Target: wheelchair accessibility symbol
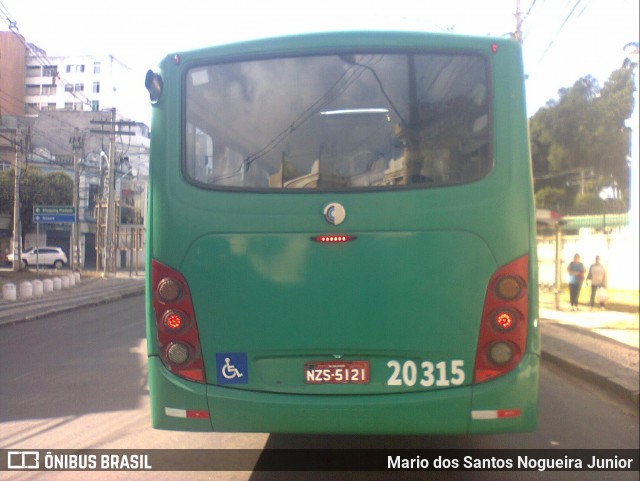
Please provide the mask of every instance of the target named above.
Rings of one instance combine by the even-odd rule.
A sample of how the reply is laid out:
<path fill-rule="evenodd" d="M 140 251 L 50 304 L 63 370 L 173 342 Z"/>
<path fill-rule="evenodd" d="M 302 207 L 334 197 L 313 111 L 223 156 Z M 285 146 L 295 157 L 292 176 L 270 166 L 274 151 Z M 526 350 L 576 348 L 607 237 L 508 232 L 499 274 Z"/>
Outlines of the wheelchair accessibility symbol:
<path fill-rule="evenodd" d="M 223 366 L 221 371 L 223 376 L 227 379 L 241 378 L 243 375 L 235 366 L 230 364 L 230 358 L 226 357 L 225 360 L 225 365 Z"/>
<path fill-rule="evenodd" d="M 218 384 L 244 384 L 248 383 L 248 370 L 247 353 L 216 353 L 217 379 Z"/>

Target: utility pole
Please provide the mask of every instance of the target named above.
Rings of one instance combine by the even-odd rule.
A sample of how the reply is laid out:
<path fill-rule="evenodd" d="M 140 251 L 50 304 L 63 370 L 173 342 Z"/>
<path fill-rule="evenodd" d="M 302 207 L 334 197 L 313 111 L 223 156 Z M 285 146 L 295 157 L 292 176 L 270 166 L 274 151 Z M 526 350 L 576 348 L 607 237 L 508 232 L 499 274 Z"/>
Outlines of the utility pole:
<path fill-rule="evenodd" d="M 13 227 L 13 270 L 17 272 L 20 270 L 22 261 L 21 256 L 21 233 L 22 231 L 20 213 L 20 179 L 21 175 L 20 168 L 20 160 L 22 145 L 21 130 L 18 128 L 16 135 L 16 150 L 14 176 L 14 204 Z"/>
<path fill-rule="evenodd" d="M 522 15 L 520 3 L 520 0 L 516 0 L 516 11 L 514 15 L 516 19 L 516 26 L 514 34 L 514 39 L 522 45 L 523 41 L 522 34 Z"/>
<path fill-rule="evenodd" d="M 125 135 L 135 135 L 134 132 L 126 132 L 121 129 L 126 126 L 130 127 L 135 125 L 135 122 L 123 121 L 116 121 L 116 109 L 112 107 L 110 120 L 92 120 L 91 123 L 109 127 L 108 131 L 105 129 L 95 130 L 91 129 L 90 132 L 100 134 L 109 135 L 109 151 L 107 155 L 107 176 L 106 197 L 103 191 L 103 202 L 106 201 L 106 222 L 104 239 L 105 259 L 103 266 L 103 275 L 105 276 L 109 273 L 114 273 L 116 269 L 116 244 L 115 239 L 117 234 L 116 229 L 115 181 L 116 177 L 116 161 L 117 157 L 115 141 L 116 133 L 120 136 Z M 101 225 L 97 225 L 98 230 Z"/>
<path fill-rule="evenodd" d="M 114 211 L 115 205 L 114 201 L 115 197 L 115 157 L 115 132 L 116 108 L 111 108 L 111 122 L 112 128 L 110 138 L 108 160 L 108 189 L 107 202 L 106 237 L 107 259 L 105 267 L 105 274 L 108 272 L 115 272 L 114 231 L 115 212 Z"/>
<path fill-rule="evenodd" d="M 81 258 L 79 222 L 78 218 L 80 210 L 79 196 L 80 184 L 80 161 L 84 155 L 84 136 L 78 135 L 78 128 L 75 128 L 75 135 L 70 139 L 70 143 L 72 143 L 73 151 L 74 179 L 74 193 L 73 204 L 75 208 L 76 217 L 73 226 L 73 231 L 71 253 L 71 270 L 77 269 L 79 273 L 81 270 Z"/>

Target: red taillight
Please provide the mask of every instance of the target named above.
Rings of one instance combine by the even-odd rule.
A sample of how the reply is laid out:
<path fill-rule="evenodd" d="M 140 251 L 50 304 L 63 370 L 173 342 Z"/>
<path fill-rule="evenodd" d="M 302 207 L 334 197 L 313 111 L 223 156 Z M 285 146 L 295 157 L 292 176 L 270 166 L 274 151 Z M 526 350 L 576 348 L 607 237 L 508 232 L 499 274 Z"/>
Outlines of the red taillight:
<path fill-rule="evenodd" d="M 526 349 L 528 314 L 528 256 L 524 256 L 497 270 L 490 280 L 486 294 L 476 354 L 474 373 L 474 383 L 486 381 L 502 375 L 510 371 L 517 365 Z"/>
<path fill-rule="evenodd" d="M 153 259 L 151 268 L 152 286 L 152 301 L 156 323 L 157 338 L 163 363 L 170 371 L 179 376 L 194 381 L 204 383 L 205 379 L 204 367 L 194 310 L 189 289 L 186 281 L 180 273 Z"/>
<path fill-rule="evenodd" d="M 494 315 L 494 324 L 498 330 L 507 331 L 515 327 L 516 323 L 516 315 L 514 312 L 507 310 L 501 310 Z"/>
<path fill-rule="evenodd" d="M 171 332 L 178 332 L 184 328 L 187 323 L 187 319 L 185 314 L 178 311 L 168 310 L 163 316 L 163 324 L 166 329 Z"/>

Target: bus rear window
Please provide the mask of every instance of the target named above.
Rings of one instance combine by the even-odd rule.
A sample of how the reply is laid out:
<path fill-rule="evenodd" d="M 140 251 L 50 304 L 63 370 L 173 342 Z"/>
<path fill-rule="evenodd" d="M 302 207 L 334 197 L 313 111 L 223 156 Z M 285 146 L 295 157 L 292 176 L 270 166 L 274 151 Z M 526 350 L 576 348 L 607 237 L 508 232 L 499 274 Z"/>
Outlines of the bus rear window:
<path fill-rule="evenodd" d="M 353 53 L 349 54 L 268 59 L 196 67 L 189 70 L 186 76 L 184 160 L 183 167 L 187 178 L 201 186 L 216 188 L 291 190 L 348 190 L 446 186 L 474 181 L 486 175 L 492 166 L 492 126 L 489 97 L 490 87 L 487 61 L 478 55 Z"/>

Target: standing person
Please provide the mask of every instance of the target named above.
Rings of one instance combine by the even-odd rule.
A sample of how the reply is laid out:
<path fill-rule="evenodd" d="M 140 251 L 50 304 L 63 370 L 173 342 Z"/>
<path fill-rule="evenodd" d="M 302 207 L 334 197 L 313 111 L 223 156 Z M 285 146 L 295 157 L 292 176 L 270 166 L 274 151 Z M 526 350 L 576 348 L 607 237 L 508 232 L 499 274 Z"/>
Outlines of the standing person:
<path fill-rule="evenodd" d="M 587 278 L 587 286 L 591 282 L 591 288 L 590 305 L 593 310 L 597 291 L 602 288 L 606 288 L 606 271 L 603 265 L 600 264 L 600 256 L 595 256 L 595 263 L 590 266 Z M 599 296 L 600 307 L 604 309 L 605 300 L 604 296 Z"/>
<path fill-rule="evenodd" d="M 584 279 L 585 271 L 585 267 L 580 261 L 580 254 L 575 254 L 573 260 L 569 265 L 567 269 L 569 276 L 570 302 L 572 310 L 577 311 L 578 309 L 578 303 L 581 287 Z"/>

